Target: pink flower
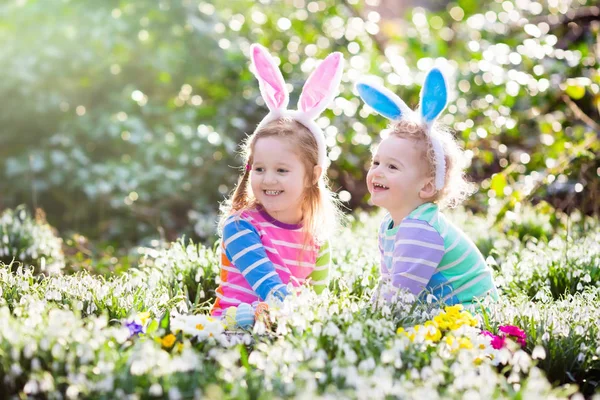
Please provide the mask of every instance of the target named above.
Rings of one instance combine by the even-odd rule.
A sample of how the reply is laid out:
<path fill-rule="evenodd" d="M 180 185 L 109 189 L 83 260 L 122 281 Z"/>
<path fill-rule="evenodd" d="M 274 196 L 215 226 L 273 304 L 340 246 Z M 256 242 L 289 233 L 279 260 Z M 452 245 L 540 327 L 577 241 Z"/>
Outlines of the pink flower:
<path fill-rule="evenodd" d="M 519 344 L 524 347 L 526 344 L 526 340 L 527 336 L 525 332 L 521 329 L 515 326 L 511 325 L 505 325 L 499 327 L 499 331 L 505 334 L 506 335 L 514 337 Z"/>
<path fill-rule="evenodd" d="M 491 342 L 491 346 L 495 349 L 500 349 L 504 347 L 505 343 L 505 337 L 503 336 L 499 336 L 493 335 Z"/>
<path fill-rule="evenodd" d="M 505 344 L 505 337 L 503 336 L 498 336 L 488 331 L 482 331 L 481 334 L 490 338 L 490 343 L 493 348 L 498 350 L 499 349 L 503 348 Z"/>

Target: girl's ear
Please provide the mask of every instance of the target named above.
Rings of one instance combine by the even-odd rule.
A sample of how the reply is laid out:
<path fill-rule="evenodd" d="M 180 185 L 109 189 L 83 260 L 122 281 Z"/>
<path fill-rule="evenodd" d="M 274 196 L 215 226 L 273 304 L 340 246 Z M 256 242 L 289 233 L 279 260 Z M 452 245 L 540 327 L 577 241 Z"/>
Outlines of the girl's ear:
<path fill-rule="evenodd" d="M 318 165 L 315 165 L 313 169 L 313 180 L 312 184 L 315 185 L 316 185 L 321 177 L 323 170 L 322 166 Z"/>
<path fill-rule="evenodd" d="M 423 200 L 428 200 L 434 197 L 437 192 L 436 187 L 434 180 L 434 178 L 428 178 L 425 184 L 424 184 L 419 192 L 419 197 Z"/>
<path fill-rule="evenodd" d="M 285 110 L 289 101 L 289 96 L 285 86 L 285 82 L 280 71 L 273 58 L 269 53 L 266 48 L 258 44 L 253 44 L 250 49 L 251 55 L 251 60 L 255 70 L 255 75 L 258 81 L 261 94 L 270 111 L 279 110 Z"/>

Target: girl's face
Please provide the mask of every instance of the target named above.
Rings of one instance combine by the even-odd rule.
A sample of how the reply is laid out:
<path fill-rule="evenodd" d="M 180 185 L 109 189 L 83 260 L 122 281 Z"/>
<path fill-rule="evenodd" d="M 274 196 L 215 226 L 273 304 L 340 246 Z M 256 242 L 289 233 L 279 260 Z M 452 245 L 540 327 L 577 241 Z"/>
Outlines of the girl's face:
<path fill-rule="evenodd" d="M 258 139 L 254 146 L 253 153 L 253 163 L 250 178 L 251 188 L 256 199 L 272 217 L 282 222 L 292 224 L 299 223 L 302 219 L 302 207 L 303 193 L 306 186 L 306 173 L 304 164 L 294 150 L 288 140 L 272 136 Z"/>
<path fill-rule="evenodd" d="M 372 164 L 367 175 L 367 183 L 373 204 L 388 210 L 397 224 L 395 215 L 405 216 L 421 204 L 425 202 L 424 198 L 428 193 L 431 178 L 426 177 L 427 165 L 424 157 L 423 144 L 418 143 L 411 139 L 401 138 L 395 135 L 391 135 L 381 142 L 373 158 Z"/>

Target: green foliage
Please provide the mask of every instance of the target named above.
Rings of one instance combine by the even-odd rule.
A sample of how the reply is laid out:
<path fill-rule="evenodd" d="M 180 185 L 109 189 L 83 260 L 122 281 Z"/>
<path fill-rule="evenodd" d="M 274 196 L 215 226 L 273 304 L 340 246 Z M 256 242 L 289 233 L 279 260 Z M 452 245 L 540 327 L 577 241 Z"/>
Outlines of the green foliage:
<path fill-rule="evenodd" d="M 527 348 L 532 353 L 537 345 L 543 349 L 544 356 L 539 359 L 538 366 L 546 372 L 551 382 L 564 382 L 577 383 L 584 393 L 594 393 L 600 386 L 600 330 L 598 323 L 600 316 L 600 291 L 597 287 L 584 289 L 554 302 L 547 289 L 540 289 L 545 295 L 545 301 L 534 303 L 524 296 L 513 297 L 503 303 L 503 307 L 495 308 L 496 314 L 491 317 L 498 324 L 512 324 L 520 327 L 527 332 L 528 339 Z"/>
<path fill-rule="evenodd" d="M 502 293 L 499 303 L 485 305 L 485 318 L 493 331 L 500 325 L 513 324 L 524 329 L 528 335 L 526 350 L 499 351 L 479 364 L 478 346 L 485 341 L 477 330 L 458 330 L 452 333 L 466 347 L 458 352 L 447 351 L 453 338 L 427 344 L 395 332 L 400 326 L 409 332 L 416 323 L 422 326 L 441 312 L 435 304 L 413 305 L 408 297 L 389 307 L 374 308 L 371 299 L 378 277 L 378 253 L 375 233 L 381 218 L 358 212 L 333 240 L 331 285 L 320 297 L 306 290 L 284 306 L 274 321 L 275 331 L 267 335 L 229 335 L 226 342 L 192 339 L 179 332 L 168 347 L 163 341 L 179 315 L 203 318 L 213 300 L 218 279 L 219 245 L 209 248 L 182 239 L 164 248 L 139 248 L 140 264 L 114 276 L 91 275 L 86 272 L 37 278 L 32 267 L 0 267 L 0 374 L 12 383 L 0 387 L 2 397 L 26 393 L 77 393 L 81 396 L 113 397 L 122 394 L 155 395 L 160 392 L 190 396 L 211 393 L 218 397 L 291 396 L 300 393 L 349 397 L 361 390 L 373 397 L 403 393 L 435 393 L 443 397 L 464 397 L 470 389 L 484 397 L 521 398 L 554 396 L 562 398 L 579 390 L 587 396 L 597 390 L 600 335 L 597 324 L 600 302 L 597 272 L 600 266 L 597 221 L 582 221 L 569 227 L 570 236 L 558 225 L 541 238 L 521 234 L 520 221 L 546 221 L 529 208 L 519 211 L 503 225 L 494 225 L 494 216 L 483 217 L 457 209 L 448 217 L 474 238 L 484 238 L 493 260 L 498 261 L 496 279 Z M 145 313 L 149 321 L 140 336 L 131 336 L 124 323 L 138 320 Z M 478 377 L 463 383 L 468 374 Z M 509 382 L 520 382 L 519 390 Z"/>
<path fill-rule="evenodd" d="M 0 262 L 10 264 L 15 260 L 17 264 L 21 263 L 34 266 L 36 273 L 50 274 L 59 272 L 64 268 L 65 264 L 62 248 L 62 239 L 57 236 L 54 230 L 45 220 L 45 216 L 41 210 L 37 210 L 35 218 L 30 215 L 25 206 L 20 206 L 13 210 L 8 209 L 0 214 Z"/>
<path fill-rule="evenodd" d="M 301 85 L 317 60 L 332 51 L 342 51 L 348 61 L 339 97 L 319 121 L 326 134 L 332 166 L 328 173 L 353 208 L 366 201 L 365 166 L 370 157 L 370 148 L 387 122 L 369 112 L 351 90 L 355 79 L 370 72 L 385 79 L 385 84 L 415 107 L 424 70 L 445 58 L 453 83 L 452 99 L 443 121 L 453 128 L 473 158 L 469 173 L 483 188 L 470 205 L 479 209 L 507 201 L 508 211 L 529 198 L 547 198 L 560 209 L 579 205 L 585 212 L 597 211 L 592 200 L 598 195 L 597 100 L 600 96 L 594 28 L 586 18 L 578 19 L 579 35 L 568 35 L 568 24 L 555 22 L 588 12 L 591 7 L 581 2 L 570 4 L 572 14 L 566 15 L 567 5 L 561 2 L 544 9 L 514 1 L 485 3 L 462 1 L 433 12 L 418 8 L 407 14 L 408 20 L 390 21 L 354 1 L 342 2 L 199 1 L 149 3 L 139 0 L 102 2 L 50 0 L 7 3 L 1 6 L 0 41 L 2 48 L 0 92 L 5 100 L 0 111 L 3 145 L 0 151 L 0 187 L 6 207 L 25 202 L 48 209 L 52 225 L 106 240 L 117 238 L 133 243 L 157 236 L 171 240 L 184 233 L 193 234 L 190 211 L 212 212 L 237 181 L 236 146 L 266 112 L 255 81 L 249 70 L 247 52 L 251 42 L 261 42 L 280 58 L 284 78 L 293 85 L 291 105 L 295 105 Z M 205 240 L 211 234 L 202 230 L 193 236 Z M 60 23 L 51 22 L 60 14 Z"/>
<path fill-rule="evenodd" d="M 186 303 L 185 308 L 196 308 L 209 301 L 215 300 L 214 292 L 220 282 L 219 275 L 219 265 L 218 252 L 199 244 L 194 244 L 191 240 L 186 245 L 184 237 L 171 244 L 165 249 L 158 249 L 144 248 L 140 249 L 141 254 L 140 269 L 144 271 L 158 271 L 164 278 L 160 283 L 169 288 L 170 296 L 182 295 Z"/>
<path fill-rule="evenodd" d="M 73 273 L 81 271 L 85 271 L 98 275 L 108 276 L 112 274 L 124 272 L 129 269 L 134 262 L 139 258 L 139 254 L 132 254 L 123 249 L 115 248 L 116 243 L 112 244 L 103 244 L 99 245 L 92 243 L 85 237 L 79 234 L 74 234 L 65 239 L 63 248 L 65 253 L 65 273 Z"/>
<path fill-rule="evenodd" d="M 67 268 L 59 239 L 41 214 L 32 219 L 22 207 L 2 212 L 0 222 L 0 397 L 123 397 L 216 398 L 327 397 L 564 398 L 578 390 L 588 397 L 599 390 L 600 233 L 598 221 L 580 216 L 598 212 L 600 76 L 598 72 L 597 6 L 591 2 L 453 1 L 437 11 L 411 10 L 404 21 L 392 21 L 354 0 L 341 2 L 309 1 L 124 1 L 28 0 L 0 5 L 1 85 L 0 207 L 14 207 L 22 203 L 48 210 L 50 223 L 66 233 Z M 477 348 L 454 353 L 446 346 L 415 343 L 395 331 L 431 320 L 439 311 L 434 306 L 403 303 L 374 310 L 370 299 L 378 278 L 379 260 L 375 233 L 380 220 L 361 212 L 349 217 L 352 228 L 343 228 L 332 242 L 331 284 L 321 297 L 307 291 L 284 305 L 271 335 L 233 335 L 225 341 L 191 339 L 178 332 L 170 346 L 163 341 L 178 314 L 206 313 L 218 282 L 218 249 L 180 239 L 165 247 L 141 247 L 122 257 L 128 244 L 169 242 L 183 234 L 212 243 L 216 206 L 237 182 L 236 146 L 267 112 L 248 66 L 248 48 L 259 41 L 279 57 L 284 77 L 293 87 L 290 105 L 295 106 L 301 85 L 318 60 L 332 51 L 341 51 L 347 60 L 340 95 L 318 121 L 325 131 L 334 186 L 351 207 L 365 206 L 367 192 L 364 181 L 371 146 L 388 123 L 365 107 L 353 93 L 353 81 L 366 74 L 375 74 L 411 106 L 416 106 L 424 71 L 439 63 L 452 79 L 452 100 L 441 121 L 452 127 L 472 159 L 469 173 L 482 189 L 468 204 L 472 209 L 489 211 L 483 216 L 460 210 L 450 212 L 450 218 L 465 229 L 494 268 L 503 299 L 486 306 L 484 316 L 492 328 L 508 323 L 522 327 L 528 334 L 527 348 L 498 352 L 478 365 L 473 359 Z M 148 313 L 150 321 L 140 336 L 132 336 L 124 325 Z M 80 232 L 107 245 L 95 247 L 73 232 Z M 476 345 L 481 337 L 471 330 L 469 340 Z M 67 274 L 37 276 L 58 269 Z M 582 213 L 561 214 L 576 207 Z"/>
<path fill-rule="evenodd" d="M 213 30 L 217 19 L 180 3 L 164 3 L 161 7 L 145 2 L 52 2 L 29 2 L 25 8 L 16 3 L 3 6 L 2 43 L 6 51 L 1 66 L 3 77 L 0 89 L 6 98 L 11 98 L 0 114 L 2 125 L 12 127 L 3 133 L 4 152 L 0 151 L 4 175 L 2 190 L 10 201 L 32 198 L 62 216 L 60 225 L 97 236 L 124 237 L 132 240 L 157 234 L 156 228 L 163 227 L 170 233 L 175 225 L 182 227 L 179 210 L 211 208 L 228 188 L 218 191 L 219 185 L 234 181 L 227 157 L 235 149 L 237 140 L 248 127 L 242 116 L 247 112 L 252 115 L 257 108 L 239 94 L 250 77 L 240 50 L 229 53 L 219 48 Z M 39 23 L 50 15 L 61 15 L 61 24 Z M 96 223 L 93 230 L 85 229 L 88 221 Z M 238 131 L 233 138 L 223 132 Z"/>
<path fill-rule="evenodd" d="M 589 286 L 600 289 L 600 227 L 596 224 L 592 230 L 583 235 L 569 236 L 561 236 L 560 232 L 548 242 L 528 242 L 520 250 L 508 255 L 500 267 L 500 275 L 497 283 L 506 293 L 512 295 L 525 294 L 530 298 L 541 298 L 549 294 L 555 299 L 559 299 L 568 294 L 574 294 Z"/>
<path fill-rule="evenodd" d="M 182 312 L 201 306 L 208 300 L 214 299 L 214 292 L 219 265 L 214 251 L 203 246 L 190 243 L 185 245 L 183 239 L 162 250 L 147 248 L 139 249 L 142 255 L 139 267 L 131 269 L 119 275 L 108 276 L 90 275 L 86 270 L 69 275 L 55 276 L 40 280 L 34 279 L 34 268 L 19 267 L 12 271 L 9 265 L 0 264 L 0 305 L 7 305 L 12 311 L 25 298 L 34 301 L 45 301 L 80 312 L 82 316 L 108 314 L 109 318 L 124 318 L 135 311 L 150 311 L 156 315 L 164 311 L 165 307 L 177 305 Z"/>

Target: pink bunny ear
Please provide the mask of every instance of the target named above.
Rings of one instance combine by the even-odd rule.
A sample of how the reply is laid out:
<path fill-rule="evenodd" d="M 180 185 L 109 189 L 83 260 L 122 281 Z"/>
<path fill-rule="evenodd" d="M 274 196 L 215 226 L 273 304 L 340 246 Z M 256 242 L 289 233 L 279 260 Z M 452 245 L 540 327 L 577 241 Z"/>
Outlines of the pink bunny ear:
<path fill-rule="evenodd" d="M 319 115 L 336 95 L 341 78 L 344 60 L 342 53 L 336 52 L 329 55 L 317 68 L 309 77 L 304 86 L 299 101 L 299 111 L 305 113 L 313 118 Z"/>
<path fill-rule="evenodd" d="M 268 52 L 266 48 L 258 44 L 251 45 L 251 57 L 255 70 L 255 75 L 259 83 L 261 94 L 267 105 L 270 110 L 286 109 L 289 99 L 288 94 L 285 88 L 285 82 L 279 69 L 271 56 Z"/>

